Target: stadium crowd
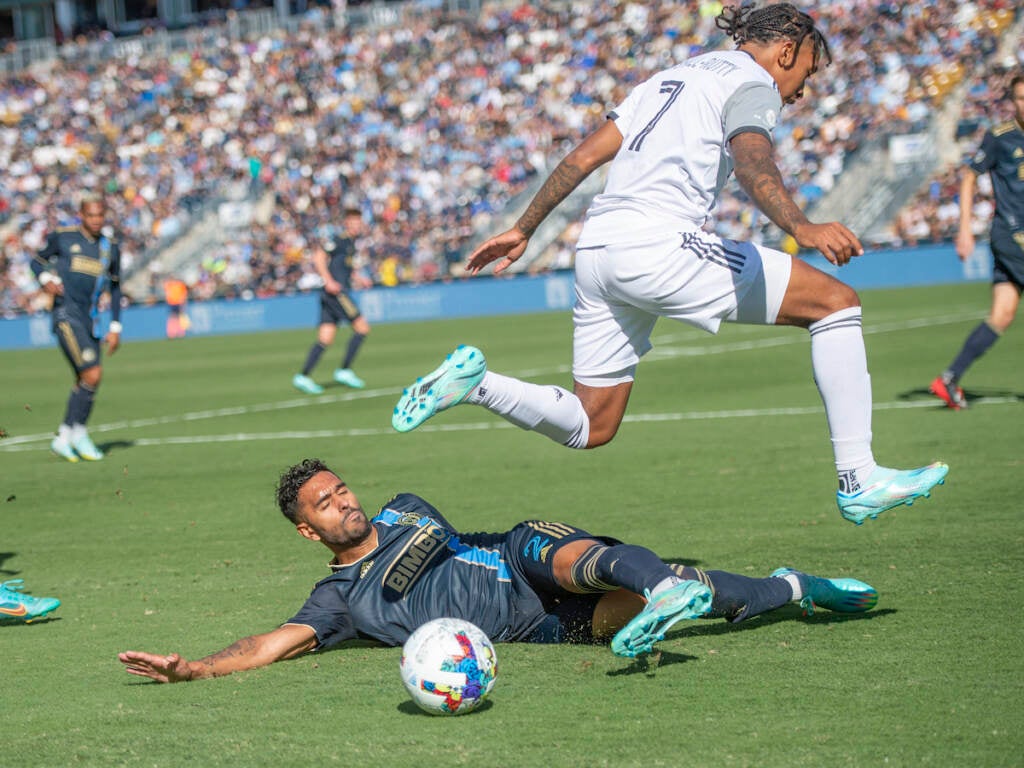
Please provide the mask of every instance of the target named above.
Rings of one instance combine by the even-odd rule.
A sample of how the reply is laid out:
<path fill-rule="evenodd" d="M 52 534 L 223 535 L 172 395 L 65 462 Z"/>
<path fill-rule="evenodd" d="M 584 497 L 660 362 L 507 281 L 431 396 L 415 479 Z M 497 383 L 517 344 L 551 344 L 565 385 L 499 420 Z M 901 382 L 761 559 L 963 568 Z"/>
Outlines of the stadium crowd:
<path fill-rule="evenodd" d="M 959 204 L 962 161 L 944 165 L 899 213 L 889 227 L 888 242 L 898 245 L 914 245 L 931 242 L 946 242 L 955 239 L 959 226 Z M 963 160 L 969 159 L 979 146 L 985 130 L 998 123 L 1012 118 L 1012 110 L 1005 98 L 1011 78 L 1024 68 L 1024 41 L 1018 49 L 1019 61 L 998 62 L 978 69 L 968 78 L 962 112 L 956 127 L 958 153 Z M 978 176 L 978 187 L 975 195 L 972 221 L 975 237 L 986 239 L 994 209 L 991 179 L 986 173 Z"/>
<path fill-rule="evenodd" d="M 334 26 L 331 15 L 314 11 L 301 26 L 249 40 L 219 39 L 218 44 L 168 56 L 152 52 L 91 64 L 62 59 L 0 80 L 0 156 L 7 171 L 0 179 L 0 316 L 37 311 L 44 306 L 27 264 L 50 228 L 74 222 L 76 196 L 84 189 L 105 189 L 122 238 L 125 270 L 149 269 L 154 287 L 161 281 L 161 251 L 232 188 L 243 188 L 251 201 L 270 200 L 251 224 L 228 231 L 224 244 L 185 270 L 193 298 L 265 296 L 320 286 L 307 256 L 334 225 L 341 205 L 357 205 L 371 226 L 359 249 L 358 285 L 389 285 L 442 278 L 505 207 L 646 75 L 722 39 L 713 22 L 722 4 L 705 0 L 653 5 L 607 0 L 511 6 L 493 3 L 474 19 L 417 17 L 400 27 L 370 29 Z M 802 205 L 828 192 L 849 158 L 869 137 L 923 126 L 934 108 L 927 93 L 916 87 L 927 71 L 995 49 L 995 31 L 977 20 L 1008 1 L 896 3 L 884 0 L 819 3 L 811 9 L 827 29 L 834 62 L 810 83 L 828 95 L 786 109 L 775 135 L 781 166 Z M 767 226 L 733 186 L 710 225 L 728 237 L 772 238 Z M 571 231 L 556 243 L 556 266 L 571 265 Z"/>

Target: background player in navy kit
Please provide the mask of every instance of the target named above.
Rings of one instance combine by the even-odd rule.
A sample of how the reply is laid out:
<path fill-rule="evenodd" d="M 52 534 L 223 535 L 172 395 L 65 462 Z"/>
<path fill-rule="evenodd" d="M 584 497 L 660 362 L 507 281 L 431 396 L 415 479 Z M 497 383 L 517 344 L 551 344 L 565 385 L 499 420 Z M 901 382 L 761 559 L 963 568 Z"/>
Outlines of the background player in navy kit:
<path fill-rule="evenodd" d="M 957 356 L 947 369 L 930 384 L 930 391 L 955 410 L 967 408 L 967 401 L 959 382 L 966 370 L 995 343 L 1012 322 L 1016 314 L 1024 284 L 1024 76 L 1018 75 L 1011 80 L 1008 95 L 1014 107 L 1014 119 L 997 125 L 985 133 L 981 146 L 970 164 L 963 170 L 960 198 L 960 223 L 955 249 L 961 260 L 966 260 L 974 252 L 975 242 L 972 226 L 974 195 L 978 174 L 991 173 L 995 204 L 990 243 L 993 257 L 993 279 L 992 302 L 988 317 L 971 332 Z"/>
<path fill-rule="evenodd" d="M 811 612 L 815 605 L 843 612 L 865 612 L 877 603 L 877 591 L 855 579 L 824 579 L 782 567 L 764 579 L 665 563 L 648 549 L 593 535 L 567 524 L 534 520 L 521 523 L 506 533 L 460 533 L 430 503 L 412 494 L 397 495 L 370 521 L 347 484 L 317 459 L 306 459 L 283 473 L 276 493 L 280 509 L 306 539 L 323 542 L 333 553 L 332 574 L 318 583 L 299 612 L 278 629 L 241 639 L 224 650 L 192 662 L 177 654 L 161 655 L 129 650 L 118 655 L 130 673 L 169 683 L 218 676 L 261 666 L 357 638 L 372 639 L 388 645 L 401 645 L 416 627 L 432 619 L 447 616 L 464 618 L 478 625 L 495 641 L 552 642 L 593 642 L 615 634 L 611 649 L 620 656 L 632 656 L 649 651 L 666 629 L 680 619 L 711 615 L 738 622 L 798 599 Z"/>
<path fill-rule="evenodd" d="M 49 234 L 45 245 L 30 265 L 44 291 L 53 297 L 52 326 L 60 347 L 74 371 L 76 379 L 68 400 L 65 416 L 51 445 L 53 452 L 71 462 L 77 462 L 80 457 L 87 460 L 101 460 L 104 454 L 93 444 L 86 426 L 102 376 L 99 339 L 96 333 L 99 300 L 109 288 L 111 319 L 105 340 L 110 355 L 120 346 L 120 249 L 115 237 L 104 233 L 107 204 L 100 196 L 83 197 L 80 207 L 81 226 L 62 228 Z"/>
<path fill-rule="evenodd" d="M 364 382 L 352 371 L 351 366 L 362 343 L 370 331 L 370 326 L 351 296 L 355 241 L 363 232 L 363 220 L 360 210 L 346 209 L 343 216 L 344 236 L 333 235 L 324 248 L 316 252 L 314 259 L 316 269 L 324 282 L 320 305 L 321 309 L 317 341 L 310 349 L 301 372 L 293 376 L 293 386 L 309 394 L 320 394 L 324 389 L 309 377 L 325 349 L 335 340 L 338 322 L 346 321 L 350 323 L 353 331 L 340 367 L 334 371 L 333 377 L 338 383 L 355 388 L 364 388 Z"/>

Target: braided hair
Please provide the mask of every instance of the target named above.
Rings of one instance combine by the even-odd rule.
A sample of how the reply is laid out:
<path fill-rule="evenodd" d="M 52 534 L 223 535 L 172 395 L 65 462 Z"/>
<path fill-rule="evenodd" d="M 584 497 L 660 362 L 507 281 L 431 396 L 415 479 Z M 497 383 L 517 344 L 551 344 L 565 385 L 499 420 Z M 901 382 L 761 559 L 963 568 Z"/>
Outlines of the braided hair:
<path fill-rule="evenodd" d="M 815 47 L 814 58 L 816 66 L 823 56 L 827 66 L 832 60 L 828 43 L 821 31 L 816 28 L 813 18 L 790 3 L 780 2 L 758 8 L 751 4 L 725 6 L 716 20 L 716 26 L 730 36 L 739 46 L 747 42 L 768 43 L 779 40 L 795 41 L 797 55 L 804 40 L 809 37 Z"/>

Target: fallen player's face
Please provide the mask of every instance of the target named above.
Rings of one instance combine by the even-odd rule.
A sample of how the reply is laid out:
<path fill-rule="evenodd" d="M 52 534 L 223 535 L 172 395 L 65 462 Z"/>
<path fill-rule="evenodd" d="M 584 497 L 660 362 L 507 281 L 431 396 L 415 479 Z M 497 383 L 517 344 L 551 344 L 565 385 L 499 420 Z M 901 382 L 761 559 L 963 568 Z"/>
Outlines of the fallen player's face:
<path fill-rule="evenodd" d="M 372 527 L 356 496 L 346 484 L 333 473 L 324 471 L 314 475 L 300 490 L 298 496 L 299 509 L 303 520 L 320 538 L 327 545 L 344 548 L 359 544 L 371 534 Z"/>

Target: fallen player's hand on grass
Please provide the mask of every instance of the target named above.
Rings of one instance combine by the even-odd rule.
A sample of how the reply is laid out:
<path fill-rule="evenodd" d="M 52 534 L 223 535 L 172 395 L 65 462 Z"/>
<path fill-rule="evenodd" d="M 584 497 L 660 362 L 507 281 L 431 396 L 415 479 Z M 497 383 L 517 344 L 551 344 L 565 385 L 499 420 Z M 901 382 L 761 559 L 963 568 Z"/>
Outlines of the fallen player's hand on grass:
<path fill-rule="evenodd" d="M 126 665 L 126 672 L 136 675 L 146 677 L 162 683 L 171 683 L 192 680 L 192 673 L 189 662 L 176 653 L 161 655 L 132 651 L 119 653 L 118 659 Z"/>

